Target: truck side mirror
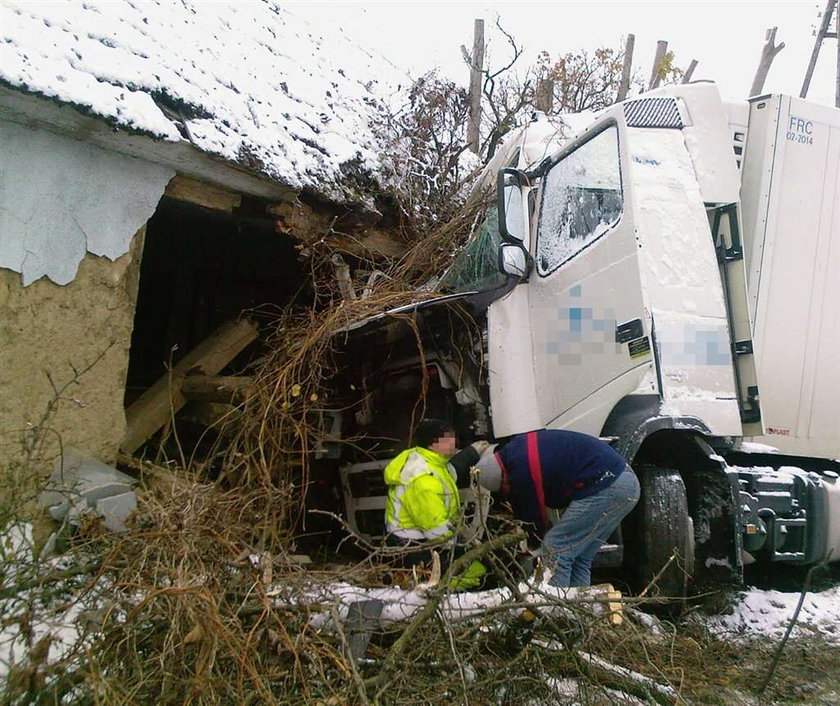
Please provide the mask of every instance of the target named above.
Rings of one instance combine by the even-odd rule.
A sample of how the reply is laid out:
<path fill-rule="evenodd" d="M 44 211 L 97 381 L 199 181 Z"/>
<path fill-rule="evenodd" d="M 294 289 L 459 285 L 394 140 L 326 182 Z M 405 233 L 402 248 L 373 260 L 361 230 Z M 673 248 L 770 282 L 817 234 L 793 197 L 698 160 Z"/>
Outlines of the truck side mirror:
<path fill-rule="evenodd" d="M 525 173 L 519 170 L 511 168 L 506 168 L 499 171 L 497 185 L 497 199 L 500 235 L 504 241 L 515 243 L 523 243 L 527 234 L 526 230 L 527 216 L 527 200 L 523 191 L 530 183 Z"/>
<path fill-rule="evenodd" d="M 519 279 L 524 279 L 529 275 L 532 262 L 529 254 L 521 243 L 504 243 L 500 246 L 499 253 L 499 268 L 504 274 L 515 277 Z"/>

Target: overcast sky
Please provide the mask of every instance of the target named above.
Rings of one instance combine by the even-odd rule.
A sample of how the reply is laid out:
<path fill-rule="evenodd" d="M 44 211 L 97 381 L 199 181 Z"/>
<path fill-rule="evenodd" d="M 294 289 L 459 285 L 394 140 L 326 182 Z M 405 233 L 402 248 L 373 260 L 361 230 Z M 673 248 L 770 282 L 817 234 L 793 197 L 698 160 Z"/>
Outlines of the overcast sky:
<path fill-rule="evenodd" d="M 632 32 L 636 36 L 634 67 L 640 69 L 646 81 L 649 77 L 657 40 L 667 40 L 679 66 L 687 67 L 692 58 L 700 62 L 694 78 L 715 80 L 727 98 L 746 98 L 764 42 L 766 29 L 778 25 L 777 42 L 784 41 L 787 47 L 775 58 L 764 91 L 798 95 L 819 25 L 818 12 L 824 8 L 826 0 L 789 0 L 777 3 L 770 0 L 713 1 L 669 0 L 665 2 L 600 1 L 580 2 L 557 1 L 553 2 L 324 2 L 312 0 L 290 3 L 297 14 L 312 20 L 316 28 L 323 23 L 336 24 L 355 40 L 417 76 L 435 66 L 461 83 L 467 84 L 468 71 L 461 58 L 460 45 L 472 46 L 473 19 L 484 17 L 491 61 L 498 65 L 506 56 L 505 40 L 492 28 L 498 14 L 505 29 L 527 48 L 525 59 L 533 60 L 538 52 L 546 49 L 553 56 L 583 48 L 592 49 L 602 45 L 621 46 L 621 38 Z M 824 43 L 808 99 L 831 105 L 834 101 L 837 42 L 831 39 Z"/>

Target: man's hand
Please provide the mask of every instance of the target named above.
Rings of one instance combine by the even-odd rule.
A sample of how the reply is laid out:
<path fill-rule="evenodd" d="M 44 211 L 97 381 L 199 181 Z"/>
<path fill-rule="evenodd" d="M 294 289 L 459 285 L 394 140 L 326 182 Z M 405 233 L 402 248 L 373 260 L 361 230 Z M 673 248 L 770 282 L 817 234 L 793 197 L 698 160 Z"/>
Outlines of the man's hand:
<path fill-rule="evenodd" d="M 472 443 L 471 446 L 480 456 L 489 448 L 490 442 L 483 440 L 479 440 Z"/>

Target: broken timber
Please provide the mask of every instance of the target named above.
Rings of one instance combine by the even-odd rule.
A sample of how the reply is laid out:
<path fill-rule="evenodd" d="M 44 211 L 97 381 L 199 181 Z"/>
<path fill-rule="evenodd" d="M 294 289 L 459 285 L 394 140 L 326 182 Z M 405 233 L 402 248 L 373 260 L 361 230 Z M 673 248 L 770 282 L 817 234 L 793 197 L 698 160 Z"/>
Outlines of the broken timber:
<path fill-rule="evenodd" d="M 184 201 L 210 209 L 231 213 L 241 205 L 242 195 L 218 186 L 214 185 L 181 175 L 176 175 L 168 184 L 165 191 L 165 196 L 178 200 Z"/>
<path fill-rule="evenodd" d="M 228 403 L 242 400 L 253 383 L 253 377 L 235 376 L 192 375 L 186 376 L 183 382 L 182 389 L 183 394 L 191 400 Z"/>
<path fill-rule="evenodd" d="M 237 322 L 227 322 L 191 351 L 126 410 L 127 430 L 121 446 L 122 451 L 130 454 L 138 448 L 169 420 L 188 401 L 182 387 L 187 374 L 195 372 L 210 376 L 216 375 L 257 337 L 257 327 L 249 320 L 243 319 Z"/>

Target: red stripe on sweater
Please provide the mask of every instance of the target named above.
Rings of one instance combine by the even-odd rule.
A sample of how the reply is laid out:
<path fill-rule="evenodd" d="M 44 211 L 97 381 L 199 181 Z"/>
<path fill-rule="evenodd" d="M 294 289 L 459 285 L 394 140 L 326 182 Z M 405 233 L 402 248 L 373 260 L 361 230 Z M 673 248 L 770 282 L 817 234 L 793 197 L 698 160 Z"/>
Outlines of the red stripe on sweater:
<path fill-rule="evenodd" d="M 527 451 L 531 476 L 535 487 L 538 502 L 544 531 L 548 529 L 547 515 L 541 466 L 539 454 L 537 432 L 529 432 L 527 435 Z"/>
<path fill-rule="evenodd" d="M 501 471 L 500 493 L 505 496 L 510 496 L 510 485 L 509 476 L 505 465 L 501 457 L 497 452 L 494 456 L 500 467 Z"/>

